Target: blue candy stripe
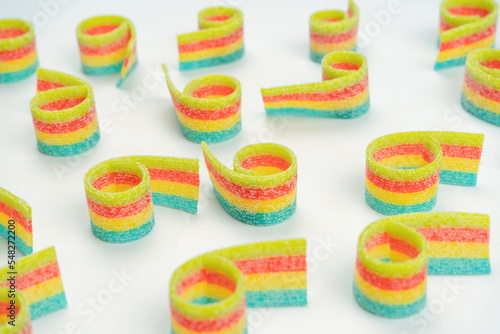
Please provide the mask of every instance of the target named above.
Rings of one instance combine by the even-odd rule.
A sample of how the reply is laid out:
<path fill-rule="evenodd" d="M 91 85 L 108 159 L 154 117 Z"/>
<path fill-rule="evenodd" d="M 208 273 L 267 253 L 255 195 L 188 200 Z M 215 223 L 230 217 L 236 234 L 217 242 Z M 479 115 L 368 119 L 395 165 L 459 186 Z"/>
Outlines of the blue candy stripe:
<path fill-rule="evenodd" d="M 428 267 L 428 273 L 431 275 L 466 275 L 489 274 L 491 271 L 489 258 L 429 258 Z"/>
<path fill-rule="evenodd" d="M 78 143 L 67 145 L 49 145 L 37 140 L 38 147 L 39 151 L 45 154 L 53 156 L 68 156 L 73 155 L 80 154 L 92 148 L 96 145 L 100 138 L 100 133 L 98 129 L 94 134 L 86 139 Z"/>
<path fill-rule="evenodd" d="M 377 315 L 389 318 L 398 318 L 407 317 L 413 315 L 417 313 L 425 307 L 426 299 L 425 295 L 417 301 L 411 303 L 405 304 L 396 305 L 384 304 L 373 300 L 368 297 L 362 293 L 354 282 L 353 287 L 353 291 L 355 298 L 359 305 L 369 312 Z"/>
<path fill-rule="evenodd" d="M 92 230 L 95 236 L 105 241 L 110 242 L 117 243 L 121 243 L 133 241 L 141 238 L 148 234 L 152 229 L 155 222 L 154 215 L 151 219 L 142 225 L 136 228 L 125 231 L 111 231 L 103 229 L 94 224 L 92 220 L 91 221 Z"/>
<path fill-rule="evenodd" d="M 33 247 L 28 245 L 20 238 L 18 234 L 16 234 L 15 245 L 18 250 L 25 255 L 28 255 L 33 253 Z M 5 225 L 0 224 L 0 235 L 4 237 L 8 240 L 9 230 Z"/>
<path fill-rule="evenodd" d="M 197 213 L 197 209 L 198 201 L 193 199 L 175 195 L 154 192 L 153 191 L 152 196 L 153 204 L 156 205 L 165 206 L 177 209 L 186 211 L 192 213 Z"/>
<path fill-rule="evenodd" d="M 59 293 L 46 298 L 40 301 L 33 303 L 29 306 L 30 309 L 31 319 L 34 320 L 41 317 L 58 310 L 67 307 L 67 302 L 66 297 L 64 292 Z"/>
<path fill-rule="evenodd" d="M 497 126 L 500 126 L 500 113 L 496 113 L 485 109 L 478 106 L 473 103 L 463 95 L 462 95 L 461 99 L 461 103 L 464 109 L 474 116 Z"/>
<path fill-rule="evenodd" d="M 271 307 L 294 306 L 301 306 L 307 304 L 307 289 L 284 289 L 282 290 L 266 290 L 250 291 L 246 291 L 246 299 L 248 307 Z"/>
<path fill-rule="evenodd" d="M 247 224 L 259 226 L 268 226 L 277 224 L 282 222 L 289 218 L 296 210 L 296 201 L 295 201 L 287 207 L 277 211 L 268 213 L 257 213 L 245 211 L 230 204 L 227 200 L 223 198 L 221 194 L 214 188 L 214 190 L 221 204 L 226 211 L 234 218 Z"/>
<path fill-rule="evenodd" d="M 198 143 L 200 143 L 204 141 L 208 143 L 216 143 L 231 139 L 238 134 L 241 130 L 241 121 L 240 121 L 230 128 L 224 130 L 213 132 L 206 132 L 193 130 L 188 128 L 181 124 L 181 129 L 185 137 L 189 140 Z"/>
<path fill-rule="evenodd" d="M 121 72 L 122 67 L 124 60 L 122 60 L 118 62 L 110 65 L 102 66 L 89 66 L 82 64 L 82 68 L 84 73 L 88 75 L 97 76 L 107 75 Z"/>
<path fill-rule="evenodd" d="M 440 170 L 440 182 L 442 183 L 455 185 L 466 186 L 475 186 L 477 182 L 477 173 L 467 172 L 454 171 L 446 170 Z"/>
<path fill-rule="evenodd" d="M 15 82 L 26 78 L 30 76 L 35 73 L 38 66 L 38 60 L 37 60 L 31 65 L 21 70 L 13 72 L 0 72 L 0 83 L 6 83 Z"/>
<path fill-rule="evenodd" d="M 366 113 L 369 109 L 370 104 L 370 100 L 368 98 L 364 103 L 356 107 L 347 109 L 335 110 L 308 109 L 306 108 L 266 108 L 266 112 L 269 114 L 291 114 L 311 116 L 326 117 L 338 118 L 345 119 L 350 119 L 358 117 Z"/>
<path fill-rule="evenodd" d="M 378 199 L 365 190 L 365 197 L 367 204 L 371 206 L 375 210 L 383 214 L 388 215 L 396 215 L 405 213 L 422 212 L 431 211 L 435 204 L 437 198 L 437 194 L 432 197 L 429 201 L 418 204 L 408 205 L 404 205 L 390 204 Z"/>
<path fill-rule="evenodd" d="M 436 70 L 440 70 L 452 67 L 465 65 L 466 59 L 466 57 L 462 57 L 460 58 L 452 59 L 447 61 L 437 62 L 436 61 L 434 69 Z"/>
<path fill-rule="evenodd" d="M 192 61 L 185 61 L 187 62 L 180 61 L 180 70 L 190 70 L 199 68 L 219 65 L 229 63 L 235 61 L 243 57 L 244 51 L 244 46 L 238 50 L 230 54 L 222 56 L 209 58 L 200 60 Z"/>

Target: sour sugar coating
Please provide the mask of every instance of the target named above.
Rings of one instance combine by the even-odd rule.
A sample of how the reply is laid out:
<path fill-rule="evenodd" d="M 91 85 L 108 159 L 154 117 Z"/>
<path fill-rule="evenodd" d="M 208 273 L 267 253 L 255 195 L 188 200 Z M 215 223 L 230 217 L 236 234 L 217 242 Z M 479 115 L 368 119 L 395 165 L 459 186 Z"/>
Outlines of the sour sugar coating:
<path fill-rule="evenodd" d="M 369 108 L 368 71 L 367 61 L 365 57 L 354 52 L 346 51 L 337 51 L 324 56 L 322 62 L 322 82 L 261 89 L 265 109 L 268 114 L 292 114 L 349 119 L 361 116 L 367 112 Z"/>
<path fill-rule="evenodd" d="M 306 241 L 302 239 L 291 239 L 250 244 L 232 247 L 207 253 L 185 263 L 174 272 L 170 282 L 170 296 L 172 333 L 247 333 L 247 307 L 267 307 L 298 306 L 307 305 L 307 282 Z"/>
<path fill-rule="evenodd" d="M 2 306 L 0 309 L 0 333 L 5 334 L 29 334 L 33 333 L 32 329 L 31 318 L 28 303 L 24 294 L 18 291 L 13 295 L 9 292 L 11 288 L 4 287 L 0 287 L 0 305 Z"/>
<path fill-rule="evenodd" d="M 130 156 L 107 160 L 95 166 L 86 173 L 84 181 L 92 230 L 95 235 L 104 241 L 118 243 L 128 242 L 142 238 L 151 231 L 155 223 L 153 205 L 166 206 L 196 214 L 199 191 L 199 169 L 198 160 L 194 159 L 152 156 Z"/>
<path fill-rule="evenodd" d="M 204 142 L 211 143 L 216 143 L 230 139 L 237 135 L 241 129 L 241 85 L 239 81 L 231 76 L 219 75 L 209 75 L 200 77 L 192 81 L 187 85 L 182 93 L 176 89 L 169 76 L 167 68 L 164 64 L 163 67 L 167 83 L 181 128 L 184 135 L 188 140 L 198 143 Z"/>
<path fill-rule="evenodd" d="M 484 138 L 483 134 L 436 131 L 416 131 L 386 135 L 371 142 L 367 149 L 366 156 L 366 176 L 365 180 L 366 188 L 365 194 L 366 202 L 375 210 L 386 215 L 395 215 L 405 213 L 431 211 L 436 202 L 439 182 L 456 185 L 467 186 L 475 186 L 477 181 L 477 174 L 481 157 Z"/>
<path fill-rule="evenodd" d="M 33 243 L 32 214 L 31 207 L 27 202 L 8 191 L 0 187 L 0 235 L 14 243 L 16 248 L 25 255 L 30 255 L 33 251 Z"/>
<path fill-rule="evenodd" d="M 119 16 L 97 16 L 85 20 L 79 24 L 76 30 L 83 70 L 84 74 L 98 76 L 120 73 L 120 78 L 117 85 L 119 87 L 137 65 L 136 34 L 134 26 L 131 21 L 126 18 Z"/>
<path fill-rule="evenodd" d="M 496 25 L 498 17 L 498 6 L 496 2 L 492 0 L 445 0 L 441 3 L 440 14 L 439 37 L 439 52 L 435 67 L 436 71 L 437 70 L 465 64 L 467 55 L 472 51 L 484 48 L 490 48 L 494 46 L 496 33 Z"/>
<path fill-rule="evenodd" d="M 310 18 L 309 22 L 310 32 L 310 58 L 314 61 L 320 63 L 323 57 L 330 52 L 339 51 L 356 51 L 359 16 L 359 10 L 356 4 L 350 0 L 348 11 L 344 12 L 339 10 L 325 10 L 314 13 Z"/>
<path fill-rule="evenodd" d="M 53 156 L 69 156 L 83 153 L 93 148 L 98 142 L 100 138 L 99 126 L 97 116 L 94 95 L 92 88 L 88 83 L 74 76 L 55 71 L 38 68 L 37 95 L 31 100 L 30 104 L 37 142 L 38 150 L 42 153 Z"/>
<path fill-rule="evenodd" d="M 177 35 L 179 55 L 180 70 L 189 70 L 229 63 L 237 60 L 242 57 L 244 52 L 243 35 L 243 13 L 238 9 L 231 7 L 209 7 L 199 12 L 198 17 L 200 30 L 195 32 Z"/>
<path fill-rule="evenodd" d="M 296 210 L 297 185 L 297 160 L 295 154 L 285 146 L 270 143 L 249 145 L 237 152 L 234 158 L 234 171 L 222 164 L 212 153 L 206 144 L 202 142 L 202 147 L 207 168 L 217 196 L 224 209 L 234 218 L 250 225 L 263 226 L 275 225 L 288 219 Z"/>
<path fill-rule="evenodd" d="M 471 114 L 487 122 L 500 126 L 500 50 L 489 49 L 472 51 L 467 57 L 465 73 L 461 101 L 462 106 Z"/>
<path fill-rule="evenodd" d="M 0 19 L 0 83 L 6 83 L 18 81 L 26 78 L 34 74 L 38 65 L 38 60 L 35 39 L 34 29 L 31 23 L 21 19 Z"/>

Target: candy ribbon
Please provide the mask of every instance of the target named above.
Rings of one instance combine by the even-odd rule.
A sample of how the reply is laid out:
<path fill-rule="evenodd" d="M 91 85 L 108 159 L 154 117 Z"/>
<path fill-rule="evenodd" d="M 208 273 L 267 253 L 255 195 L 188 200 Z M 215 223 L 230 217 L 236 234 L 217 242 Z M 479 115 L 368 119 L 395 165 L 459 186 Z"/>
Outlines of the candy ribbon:
<path fill-rule="evenodd" d="M 231 333 L 238 334 L 247 332 L 246 307 L 300 306 L 307 304 L 307 280 L 306 243 L 305 239 L 292 239 L 243 245 L 211 252 L 197 257 L 185 263 L 174 272 L 170 282 L 170 292 L 172 333 Z"/>
<path fill-rule="evenodd" d="M 243 15 L 241 11 L 232 7 L 210 7 L 199 12 L 198 17 L 200 31 L 177 35 L 180 65 L 180 70 L 188 70 L 228 63 L 240 59 L 243 55 L 244 51 L 243 40 Z"/>
<path fill-rule="evenodd" d="M 92 230 L 97 237 L 105 241 L 120 243 L 140 239 L 150 232 L 155 223 L 153 205 L 167 206 L 196 214 L 199 191 L 199 168 L 197 159 L 150 156 L 131 156 L 111 159 L 98 164 L 88 171 L 85 176 L 84 182 Z"/>
<path fill-rule="evenodd" d="M 334 51 L 356 51 L 357 36 L 359 17 L 359 10 L 356 4 L 350 0 L 347 13 L 339 10 L 326 10 L 317 12 L 311 15 L 309 22 L 310 28 L 310 56 L 313 61 L 320 63 L 323 57 L 327 54 Z"/>
<path fill-rule="evenodd" d="M 37 94 L 30 103 L 37 142 L 39 151 L 45 154 L 55 156 L 69 156 L 79 154 L 89 150 L 95 146 L 100 139 L 100 135 L 92 87 L 84 81 L 71 75 L 44 69 L 38 69 Z"/>
<path fill-rule="evenodd" d="M 371 142 L 367 149 L 366 156 L 366 190 L 365 195 L 367 203 L 375 210 L 386 215 L 392 215 L 415 212 L 430 211 L 435 205 L 439 182 L 456 185 L 469 186 L 476 185 L 479 165 L 481 157 L 484 135 L 480 134 L 434 131 L 410 132 L 392 134 L 381 137 Z"/>
<path fill-rule="evenodd" d="M 87 74 L 96 76 L 120 73 L 120 78 L 116 86 L 120 86 L 137 64 L 136 39 L 136 35 L 134 26 L 131 21 L 123 17 L 117 16 L 97 16 L 86 20 L 80 23 L 77 28 L 77 34 L 83 71 Z"/>
<path fill-rule="evenodd" d="M 439 52 L 435 67 L 436 70 L 462 65 L 466 62 L 466 57 L 469 52 L 477 49 L 493 47 L 495 41 L 496 29 L 496 24 L 498 16 L 498 5 L 492 0 L 444 0 L 441 4 L 440 14 L 439 41 Z"/>
<path fill-rule="evenodd" d="M 295 212 L 297 191 L 297 160 L 295 154 L 285 146 L 270 143 L 249 145 L 238 151 L 233 160 L 234 170 L 227 168 L 213 155 L 206 144 L 202 142 L 202 147 L 208 172 L 216 194 L 223 208 L 234 218 L 248 224 L 260 226 L 267 226 L 277 224 L 286 220 Z"/>
<path fill-rule="evenodd" d="M 379 220 L 368 226 L 360 235 L 355 269 L 353 290 L 357 302 L 369 312 L 385 317 L 396 318 L 411 316 L 424 308 L 426 301 L 426 287 L 427 275 L 486 274 L 490 273 L 489 252 L 489 234 L 490 224 L 488 215 L 478 214 L 449 212 L 445 213 L 421 213 L 400 215 Z"/>
<path fill-rule="evenodd" d="M 369 108 L 368 72 L 366 58 L 359 54 L 347 51 L 337 51 L 327 55 L 322 59 L 323 82 L 262 89 L 261 92 L 267 114 L 296 114 L 349 119 L 360 116 L 367 112 Z"/>
<path fill-rule="evenodd" d="M 32 216 L 31 207 L 27 202 L 4 189 L 0 187 L 0 235 L 13 242 L 18 250 L 27 255 L 31 254 L 33 250 Z"/>
<path fill-rule="evenodd" d="M 38 61 L 36 47 L 34 29 L 30 22 L 19 19 L 4 19 L 0 21 L 0 83 L 14 82 L 28 77 L 34 73 L 38 65 Z"/>
<path fill-rule="evenodd" d="M 239 81 L 233 77 L 222 75 L 209 75 L 200 77 L 190 82 L 185 88 L 183 93 L 177 90 L 169 77 L 167 68 L 164 64 L 163 67 L 167 83 L 182 131 L 186 138 L 194 142 L 200 143 L 203 141 L 210 143 L 214 143 L 227 140 L 237 135 L 241 129 L 241 85 Z"/>
<path fill-rule="evenodd" d="M 485 49 L 473 51 L 467 56 L 465 76 L 461 100 L 462 106 L 471 114 L 483 120 L 498 126 L 500 126 L 500 50 Z"/>

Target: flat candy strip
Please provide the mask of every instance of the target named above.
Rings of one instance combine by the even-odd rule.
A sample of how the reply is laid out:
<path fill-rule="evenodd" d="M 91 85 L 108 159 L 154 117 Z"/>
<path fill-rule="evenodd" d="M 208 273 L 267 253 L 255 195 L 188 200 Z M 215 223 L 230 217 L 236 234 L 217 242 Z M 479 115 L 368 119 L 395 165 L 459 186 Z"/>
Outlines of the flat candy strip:
<path fill-rule="evenodd" d="M 31 334 L 32 332 L 31 318 L 28 303 L 25 296 L 22 292 L 17 291 L 17 293 L 13 296 L 9 292 L 11 288 L 3 287 L 0 290 L 0 333 L 5 334 Z"/>
<path fill-rule="evenodd" d="M 302 239 L 292 239 L 243 245 L 215 251 L 199 256 L 185 263 L 174 272 L 170 282 L 171 320 L 173 333 L 247 333 L 246 307 L 264 307 L 299 306 L 307 304 L 307 282 L 306 241 Z"/>
<path fill-rule="evenodd" d="M 16 281 L 16 289 L 24 294 L 30 309 L 31 319 L 36 319 L 63 308 L 67 306 L 66 298 L 54 246 L 41 251 L 27 256 L 16 261 L 15 270 L 17 272 Z M 9 274 L 12 270 L 7 266 L 0 270 L 0 281 L 5 282 L 0 285 L 6 287 L 10 286 L 8 280 L 11 274 Z"/>
<path fill-rule="evenodd" d="M 105 241 L 119 243 L 132 241 L 142 238 L 150 232 L 155 223 L 153 205 L 167 206 L 196 214 L 199 191 L 199 173 L 198 160 L 194 159 L 151 156 L 130 156 L 107 160 L 95 166 L 86 173 L 84 181 L 91 224 L 93 232 L 96 236 Z"/>
<path fill-rule="evenodd" d="M 221 204 L 228 213 L 236 219 L 248 224 L 260 226 L 267 226 L 281 223 L 290 217 L 296 210 L 297 162 L 295 154 L 289 149 L 282 145 L 269 143 L 249 145 L 237 152 L 233 160 L 234 170 L 227 168 L 213 155 L 206 144 L 202 142 L 202 147 L 208 171 L 216 194 Z"/>
<path fill-rule="evenodd" d="M 485 49 L 473 51 L 467 55 L 465 76 L 462 93 L 461 101 L 463 108 L 473 115 L 487 122 L 500 126 L 500 50 Z"/>
<path fill-rule="evenodd" d="M 309 22 L 310 30 L 310 56 L 313 61 L 320 63 L 326 54 L 336 51 L 356 51 L 357 37 L 359 17 L 359 10 L 356 4 L 350 0 L 348 12 L 344 12 L 339 10 L 326 10 L 317 12 L 311 15 Z"/>
<path fill-rule="evenodd" d="M 498 15 L 498 6 L 494 0 L 445 0 L 441 3 L 440 16 L 441 16 L 439 30 L 439 54 L 435 66 L 435 70 L 437 70 L 465 64 L 467 55 L 474 50 L 493 47 L 495 42 L 496 26 Z"/>
<path fill-rule="evenodd" d="M 366 190 L 365 195 L 367 203 L 375 210 L 386 215 L 393 215 L 405 213 L 430 211 L 435 205 L 438 186 L 439 182 L 456 185 L 469 186 L 476 186 L 478 169 L 481 157 L 484 138 L 483 134 L 431 131 L 424 132 L 412 132 L 398 133 L 381 137 L 373 141 L 367 148 L 366 184 Z"/>
<path fill-rule="evenodd" d="M 100 139 L 100 135 L 93 91 L 91 86 L 83 80 L 70 75 L 55 71 L 42 69 L 38 69 L 37 94 L 30 103 L 38 149 L 42 153 L 54 156 L 69 156 L 83 153 L 94 147 Z"/>
<path fill-rule="evenodd" d="M 261 93 L 267 114 L 294 114 L 348 119 L 360 116 L 367 112 L 369 108 L 368 72 L 366 58 L 359 54 L 347 51 L 337 51 L 327 55 L 322 59 L 323 82 L 262 89 Z"/>
<path fill-rule="evenodd" d="M 239 81 L 233 77 L 222 75 L 209 75 L 200 77 L 190 82 L 185 88 L 183 93 L 177 90 L 169 77 L 167 68 L 164 64 L 163 67 L 167 83 L 182 131 L 186 138 L 194 142 L 200 143 L 202 142 L 215 143 L 227 140 L 237 135 L 241 129 L 241 85 Z"/>
<path fill-rule="evenodd" d="M 4 189 L 0 187 L 0 235 L 14 242 L 17 249 L 27 256 L 33 252 L 33 239 L 31 206 L 27 202 Z M 9 226 L 14 226 L 15 238 L 13 241 L 11 232 L 11 238 L 9 238 Z M 14 221 L 14 224 L 9 224 L 9 221 Z"/>
<path fill-rule="evenodd" d="M 239 10 L 232 7 L 210 7 L 199 12 L 198 17 L 200 30 L 195 32 L 177 35 L 180 66 L 180 70 L 190 70 L 205 67 L 223 64 L 235 61 L 241 58 L 244 52 L 243 39 L 243 13 Z"/>
<path fill-rule="evenodd" d="M 0 19 L 0 83 L 6 83 L 18 81 L 27 78 L 33 74 L 38 66 L 38 60 L 36 48 L 34 29 L 30 22 L 19 19 Z"/>
<path fill-rule="evenodd" d="M 120 78 L 116 86 L 120 86 L 137 64 L 136 37 L 135 28 L 131 21 L 123 17 L 117 16 L 97 16 L 86 20 L 80 23 L 77 28 L 77 35 L 82 63 L 83 72 L 89 75 L 104 75 L 120 73 Z"/>

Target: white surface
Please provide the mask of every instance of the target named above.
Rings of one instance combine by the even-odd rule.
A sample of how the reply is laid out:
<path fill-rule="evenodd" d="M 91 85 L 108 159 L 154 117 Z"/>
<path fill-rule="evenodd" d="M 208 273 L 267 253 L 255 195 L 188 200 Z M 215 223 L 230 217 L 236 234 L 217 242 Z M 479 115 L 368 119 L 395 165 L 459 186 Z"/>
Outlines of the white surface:
<path fill-rule="evenodd" d="M 286 1 L 242 0 L 179 1 L 129 1 L 65 0 L 46 25 L 37 27 L 36 36 L 41 67 L 61 71 L 83 78 L 93 86 L 103 138 L 90 153 L 70 158 L 53 158 L 37 151 L 28 102 L 35 95 L 36 77 L 0 87 L 0 185 L 27 200 L 33 207 L 34 251 L 55 245 L 59 259 L 69 307 L 34 322 L 34 332 L 43 334 L 96 333 L 170 333 L 168 282 L 173 271 L 186 260 L 210 250 L 228 246 L 273 239 L 303 237 L 308 238 L 309 274 L 309 305 L 305 307 L 249 310 L 250 333 L 497 333 L 500 328 L 498 274 L 500 249 L 497 242 L 499 167 L 499 128 L 468 115 L 459 104 L 464 67 L 438 72 L 433 72 L 436 50 L 439 1 L 421 1 L 401 0 L 402 10 L 359 51 L 368 58 L 370 80 L 371 108 L 367 114 L 355 120 L 289 117 L 278 119 L 266 117 L 260 93 L 262 87 L 320 81 L 321 67 L 308 59 L 308 16 L 316 11 L 329 8 L 346 9 L 347 1 Z M 260 228 L 246 225 L 231 218 L 215 199 L 205 166 L 200 160 L 201 196 L 198 216 L 167 208 L 155 207 L 156 225 L 148 236 L 138 241 L 120 245 L 106 243 L 94 237 L 91 231 L 83 186 L 83 175 L 92 166 L 111 157 L 135 154 L 150 154 L 203 158 L 200 145 L 187 141 L 181 133 L 164 80 L 160 75 L 144 98 L 124 114 L 120 98 L 138 93 L 144 79 L 163 62 L 168 65 L 175 84 L 181 89 L 191 80 L 204 74 L 229 74 L 239 79 L 243 86 L 243 130 L 235 139 L 211 146 L 215 155 L 230 165 L 234 153 L 243 146 L 258 141 L 270 141 L 287 145 L 297 154 L 299 163 L 298 208 L 292 218 L 279 226 Z M 428 299 L 432 307 L 410 319 L 391 320 L 368 314 L 356 304 L 351 291 L 357 240 L 362 228 L 382 217 L 364 202 L 364 180 L 365 150 L 370 141 L 380 136 L 400 131 L 438 129 L 486 133 L 484 152 L 477 186 L 473 188 L 441 185 L 435 211 L 457 211 L 489 213 L 492 221 L 492 274 L 487 276 L 447 277 L 431 276 L 428 280 Z M 115 86 L 119 76 L 92 77 L 82 74 L 75 33 L 76 26 L 83 19 L 102 14 L 114 14 L 128 16 L 137 28 L 139 65 L 120 90 Z M 197 12 L 203 8 L 219 4 L 235 5 L 243 10 L 245 21 L 245 57 L 229 65 L 179 73 L 176 34 L 197 29 Z M 21 17 L 32 20 L 34 14 L 43 24 L 43 4 L 50 0 L 32 1 L 0 0 L 0 17 Z M 93 317 L 88 303 L 99 295 L 104 298 L 115 268 L 122 268 L 135 278 L 96 311 Z M 389 1 L 357 1 L 361 11 L 360 32 L 376 26 L 372 13 L 388 8 Z M 455 295 L 446 287 L 455 280 L 464 287 L 451 303 L 441 301 Z M 6 241 L 1 239 L 0 249 L 7 249 Z"/>

